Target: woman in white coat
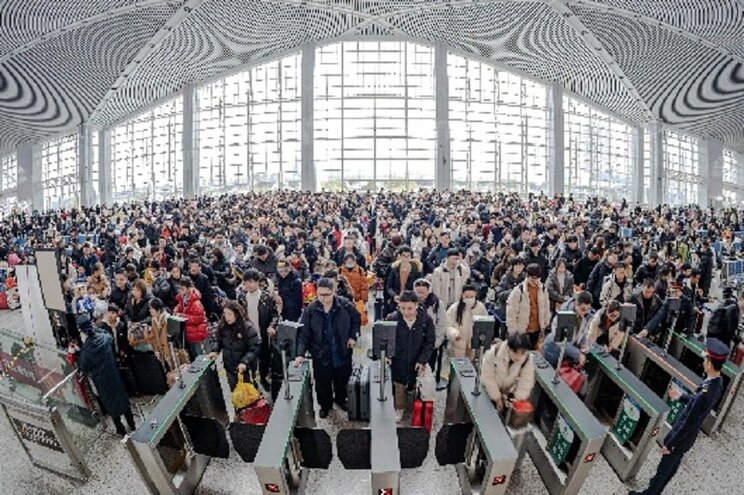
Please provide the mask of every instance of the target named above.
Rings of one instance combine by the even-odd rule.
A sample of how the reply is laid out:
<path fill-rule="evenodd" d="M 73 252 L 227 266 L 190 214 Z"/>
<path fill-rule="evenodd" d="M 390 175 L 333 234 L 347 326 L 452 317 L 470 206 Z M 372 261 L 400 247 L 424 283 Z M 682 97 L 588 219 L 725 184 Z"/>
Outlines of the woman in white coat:
<path fill-rule="evenodd" d="M 456 357 L 464 357 L 473 358 L 473 351 L 471 347 L 471 343 L 473 332 L 474 320 L 474 316 L 487 316 L 488 313 L 483 303 L 476 299 L 477 291 L 473 285 L 467 284 L 463 286 L 460 301 L 451 305 L 447 312 L 447 316 L 449 327 L 447 331 L 447 335 L 450 341 L 451 356 Z"/>
<path fill-rule="evenodd" d="M 528 400 L 535 383 L 533 362 L 530 352 L 531 343 L 527 334 L 512 334 L 506 340 L 492 346 L 484 355 L 482 366 L 482 382 L 487 392 L 499 411 L 503 411 L 506 403 L 510 399 L 523 401 Z"/>

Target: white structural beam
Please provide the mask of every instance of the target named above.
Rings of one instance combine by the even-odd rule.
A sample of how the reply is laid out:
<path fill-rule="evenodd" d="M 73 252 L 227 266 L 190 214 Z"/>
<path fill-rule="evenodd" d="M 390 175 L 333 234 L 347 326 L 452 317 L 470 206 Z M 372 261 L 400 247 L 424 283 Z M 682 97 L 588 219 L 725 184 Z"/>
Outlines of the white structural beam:
<path fill-rule="evenodd" d="M 78 186 L 80 201 L 80 206 L 85 207 L 94 206 L 96 199 L 96 192 L 93 186 L 93 179 L 92 168 L 93 160 L 92 151 L 93 153 L 92 139 L 93 131 L 88 124 L 84 124 L 78 127 L 77 154 L 78 165 L 77 169 L 78 177 Z"/>
<path fill-rule="evenodd" d="M 645 156 L 648 151 L 644 149 L 645 145 L 644 140 L 644 129 L 640 127 L 633 127 L 632 140 L 633 151 L 631 163 L 632 163 L 633 191 L 632 198 L 635 203 L 644 203 L 644 193 L 645 185 L 644 181 L 645 171 Z"/>
<path fill-rule="evenodd" d="M 700 139 L 698 147 L 698 162 L 703 180 L 698 186 L 698 203 L 702 206 L 721 206 L 723 198 L 723 142 L 713 139 Z"/>
<path fill-rule="evenodd" d="M 200 195 L 200 177 L 198 127 L 198 103 L 196 99 L 195 85 L 186 85 L 183 90 L 183 125 L 182 130 L 183 174 L 183 195 L 187 198 L 192 198 Z"/>
<path fill-rule="evenodd" d="M 314 79 L 315 57 L 315 43 L 303 46 L 301 64 L 301 172 L 301 191 L 317 192 L 317 186 L 314 155 Z"/>
<path fill-rule="evenodd" d="M 650 179 L 648 201 L 649 206 L 654 207 L 664 202 L 664 186 L 663 182 L 664 174 L 664 163 L 663 156 L 664 130 L 661 122 L 656 121 L 649 124 L 647 128 L 649 135 L 649 151 L 648 149 L 650 168 Z"/>
<path fill-rule="evenodd" d="M 565 149 L 564 140 L 565 122 L 563 104 L 563 87 L 557 83 L 552 83 L 548 89 L 549 95 L 548 101 L 550 117 L 549 128 L 549 169 L 548 173 L 549 179 L 549 195 L 562 194 L 565 192 Z"/>
<path fill-rule="evenodd" d="M 41 180 L 41 165 L 38 154 L 35 151 L 34 143 L 27 142 L 20 145 L 17 150 L 17 193 L 19 202 L 24 201 L 28 202 L 31 210 L 42 210 L 44 206 L 43 201 L 43 190 Z"/>
<path fill-rule="evenodd" d="M 111 132 L 109 128 L 98 131 L 98 141 L 99 145 L 98 150 L 99 172 L 99 203 L 108 205 L 112 203 L 112 192 L 113 176 L 111 162 Z"/>
<path fill-rule="evenodd" d="M 436 111 L 436 125 L 437 147 L 435 171 L 435 189 L 440 190 L 447 190 L 451 188 L 451 157 L 449 123 L 449 83 L 447 65 L 447 47 L 441 43 L 435 43 L 434 63 Z"/>

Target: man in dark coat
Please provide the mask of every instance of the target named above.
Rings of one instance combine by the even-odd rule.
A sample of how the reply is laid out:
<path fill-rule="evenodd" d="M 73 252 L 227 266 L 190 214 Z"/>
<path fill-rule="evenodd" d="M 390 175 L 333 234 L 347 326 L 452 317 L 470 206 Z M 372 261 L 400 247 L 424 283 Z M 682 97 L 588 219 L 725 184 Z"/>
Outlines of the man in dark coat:
<path fill-rule="evenodd" d="M 664 437 L 662 452 L 662 457 L 656 472 L 647 489 L 642 492 L 631 491 L 629 495 L 657 495 L 663 493 L 667 485 L 678 469 L 685 454 L 693 447 L 705 419 L 718 402 L 723 392 L 723 381 L 721 377 L 721 369 L 726 361 L 729 350 L 727 346 L 715 338 L 709 338 L 706 343 L 706 350 L 704 364 L 704 369 L 707 377 L 697 388 L 693 394 L 682 393 L 678 388 L 672 388 L 669 393 L 670 399 L 685 403 L 684 408 L 675 421 L 670 432 Z"/>
<path fill-rule="evenodd" d="M 598 248 L 593 247 L 581 258 L 576 263 L 573 274 L 574 274 L 574 284 L 583 288 L 585 288 L 590 275 L 594 268 L 599 263 L 600 252 Z"/>
<path fill-rule="evenodd" d="M 189 274 L 194 286 L 201 294 L 201 300 L 208 318 L 213 319 L 219 316 L 219 312 L 215 301 L 213 289 L 208 276 L 202 272 L 203 267 L 201 261 L 198 257 L 192 257 L 189 261 Z"/>
<path fill-rule="evenodd" d="M 740 331 L 740 327 L 744 326 L 742 319 L 742 315 L 744 312 L 744 292 L 742 292 L 735 303 L 726 305 L 721 304 L 720 311 L 718 308 L 708 323 L 707 336 L 716 338 L 722 341 L 726 346 L 737 345 L 741 339 Z"/>
<path fill-rule="evenodd" d="M 351 301 L 335 295 L 333 281 L 324 277 L 317 284 L 317 300 L 312 302 L 302 314 L 302 326 L 298 340 L 297 358 L 295 360 L 295 366 L 302 363 L 305 353 L 309 351 L 313 360 L 313 371 L 317 398 L 320 408 L 319 416 L 325 419 L 334 402 L 343 410 L 347 410 L 347 385 L 351 373 L 352 355 L 353 348 L 359 336 L 361 317 Z"/>
<path fill-rule="evenodd" d="M 406 290 L 401 293 L 399 297 L 398 310 L 387 317 L 388 320 L 397 322 L 395 356 L 391 361 L 391 369 L 395 392 L 396 421 L 401 422 L 406 402 L 406 392 L 414 389 L 417 376 L 424 373 L 434 348 L 436 338 L 435 327 L 432 319 L 425 310 L 419 311 L 418 297 L 414 291 Z"/>
<path fill-rule="evenodd" d="M 654 279 L 655 281 L 659 269 L 658 260 L 658 255 L 655 253 L 651 253 L 648 258 L 648 260 L 646 263 L 639 267 L 634 276 L 634 280 L 636 284 L 640 284 L 649 279 Z"/>
<path fill-rule="evenodd" d="M 302 313 L 302 281 L 292 267 L 286 261 L 282 260 L 277 263 L 277 282 L 276 286 L 278 294 L 282 300 L 282 307 L 281 314 L 283 319 L 294 322 L 298 321 Z"/>
<path fill-rule="evenodd" d="M 593 307 L 598 310 L 601 306 L 600 301 L 601 289 L 605 279 L 605 277 L 611 274 L 614 267 L 618 260 L 618 255 L 614 252 L 609 252 L 604 261 L 597 264 L 592 271 L 590 275 L 585 289 L 592 294 L 593 300 Z"/>
<path fill-rule="evenodd" d="M 640 290 L 632 296 L 630 302 L 636 306 L 636 318 L 634 323 L 633 332 L 635 334 L 642 332 L 646 326 L 656 314 L 662 306 L 662 301 L 655 292 L 655 284 L 653 280 L 647 279 L 643 284 Z"/>
<path fill-rule="evenodd" d="M 95 385 L 100 400 L 106 412 L 112 419 L 116 427 L 117 433 L 122 436 L 126 435 L 126 431 L 120 417 L 124 415 L 131 432 L 135 430 L 134 420 L 125 386 L 120 377 L 112 347 L 113 337 L 105 330 L 94 329 L 86 314 L 78 318 L 77 323 L 83 342 L 77 362 L 79 371 L 88 374 Z"/>

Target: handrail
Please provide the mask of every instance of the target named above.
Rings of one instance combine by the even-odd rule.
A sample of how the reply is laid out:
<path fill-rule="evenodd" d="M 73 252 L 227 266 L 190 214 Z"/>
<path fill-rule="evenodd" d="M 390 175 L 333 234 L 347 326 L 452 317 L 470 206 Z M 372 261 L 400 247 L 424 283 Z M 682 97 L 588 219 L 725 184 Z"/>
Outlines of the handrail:
<path fill-rule="evenodd" d="M 42 396 L 42 404 L 46 405 L 51 395 L 55 394 L 57 391 L 73 377 L 77 374 L 77 369 L 69 374 L 61 381 L 53 387 L 47 393 Z"/>

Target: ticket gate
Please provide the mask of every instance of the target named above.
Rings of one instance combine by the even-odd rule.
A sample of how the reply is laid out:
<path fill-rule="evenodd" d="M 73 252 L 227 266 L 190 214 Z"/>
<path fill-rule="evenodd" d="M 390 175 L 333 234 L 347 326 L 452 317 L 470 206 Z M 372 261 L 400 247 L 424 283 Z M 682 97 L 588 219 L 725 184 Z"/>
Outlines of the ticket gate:
<path fill-rule="evenodd" d="M 497 410 L 482 385 L 477 382 L 476 370 L 468 358 L 459 358 L 450 360 L 450 376 L 444 421 L 444 425 L 437 435 L 436 442 L 436 457 L 440 465 L 454 464 L 463 494 L 497 495 L 505 493 L 513 471 L 517 462 L 518 454 Z"/>
<path fill-rule="evenodd" d="M 162 495 L 180 495 L 193 493 L 212 457 L 228 458 L 229 452 L 226 431 L 227 415 L 223 404 L 213 360 L 202 354 L 181 373 L 176 385 L 171 388 L 137 430 L 126 438 L 126 445 L 135 465 L 150 493 Z"/>
<path fill-rule="evenodd" d="M 556 374 L 554 368 L 540 355 L 533 353 L 536 382 L 530 401 L 535 405 L 535 424 L 530 435 L 527 439 L 527 451 L 532 459 L 550 495 L 566 494 L 577 494 L 587 477 L 595 459 L 605 440 L 607 429 L 598 421 L 587 407 L 562 379 L 555 380 Z"/>
<path fill-rule="evenodd" d="M 324 431 L 315 428 L 315 412 L 312 394 L 309 362 L 304 362 L 299 367 L 289 366 L 286 377 L 273 408 L 271 416 L 262 436 L 265 440 L 261 441 L 255 456 L 254 466 L 263 494 L 299 495 L 305 492 L 309 469 L 327 469 L 332 460 L 332 445 L 329 435 Z M 240 425 L 250 427 L 255 425 Z"/>
<path fill-rule="evenodd" d="M 369 401 L 369 411 L 370 417 L 369 428 L 357 429 L 346 429 L 339 431 L 337 438 L 337 450 L 340 461 L 346 469 L 363 470 L 371 470 L 371 494 L 400 495 L 400 469 L 418 468 L 422 465 L 428 453 L 429 445 L 429 433 L 426 429 L 418 427 L 397 427 L 395 407 L 393 396 L 393 384 L 389 365 L 384 365 L 386 357 L 395 355 L 395 334 L 396 322 L 376 322 L 373 331 L 373 357 L 377 359 L 369 365 L 370 378 L 369 382 L 370 390 L 366 397 Z"/>
<path fill-rule="evenodd" d="M 586 369 L 590 376 L 585 403 L 600 421 L 610 426 L 610 430 L 602 446 L 602 453 L 622 481 L 626 481 L 635 476 L 647 457 L 653 443 L 653 438 L 658 435 L 669 408 L 655 393 L 630 371 L 602 348 L 596 345 L 588 351 Z"/>
<path fill-rule="evenodd" d="M 724 389 L 720 400 L 704 423 L 703 430 L 708 434 L 715 435 L 720 431 L 729 413 L 742 385 L 742 377 L 744 370 L 730 361 L 726 361 L 721 371 Z M 705 344 L 693 338 L 674 332 L 672 337 L 668 353 L 696 374 L 702 380 L 706 378 L 703 367 Z"/>
<path fill-rule="evenodd" d="M 649 340 L 630 335 L 627 344 L 628 348 L 627 357 L 625 364 L 629 370 L 651 389 L 656 395 L 666 401 L 670 408 L 656 441 L 661 443 L 684 406 L 680 401 L 671 401 L 668 396 L 669 391 L 673 386 L 687 392 L 692 392 L 703 380 L 687 367 L 681 363 L 677 359 Z M 709 432 L 716 418 L 709 417 L 704 421 L 703 430 Z"/>

